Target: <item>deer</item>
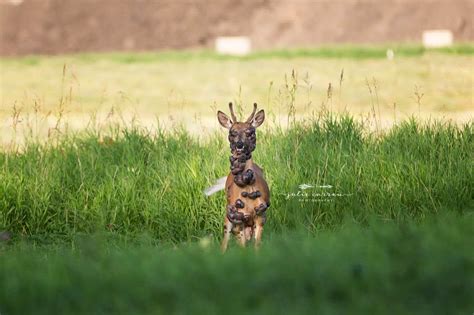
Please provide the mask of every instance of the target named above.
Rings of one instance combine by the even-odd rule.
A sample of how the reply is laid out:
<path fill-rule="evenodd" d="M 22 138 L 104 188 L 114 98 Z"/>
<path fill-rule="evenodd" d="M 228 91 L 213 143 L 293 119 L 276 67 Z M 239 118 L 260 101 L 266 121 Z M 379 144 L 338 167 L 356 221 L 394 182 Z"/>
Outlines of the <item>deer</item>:
<path fill-rule="evenodd" d="M 257 250 L 260 245 L 264 226 L 266 222 L 266 211 L 270 205 L 270 193 L 268 185 L 265 179 L 263 170 L 252 160 L 252 153 L 256 147 L 256 129 L 265 121 L 265 113 L 263 109 L 257 112 L 257 104 L 254 103 L 253 111 L 245 122 L 238 121 L 233 109 L 233 104 L 229 102 L 230 119 L 226 114 L 219 110 L 216 115 L 221 126 L 229 130 L 228 137 L 231 153 L 230 160 L 230 172 L 225 180 L 224 188 L 227 202 L 224 223 L 224 233 L 221 245 L 221 251 L 226 252 L 231 234 L 235 235 L 239 243 L 243 248 L 254 236 L 254 245 Z M 215 186 L 208 189 L 206 195 L 213 194 L 216 190 Z"/>

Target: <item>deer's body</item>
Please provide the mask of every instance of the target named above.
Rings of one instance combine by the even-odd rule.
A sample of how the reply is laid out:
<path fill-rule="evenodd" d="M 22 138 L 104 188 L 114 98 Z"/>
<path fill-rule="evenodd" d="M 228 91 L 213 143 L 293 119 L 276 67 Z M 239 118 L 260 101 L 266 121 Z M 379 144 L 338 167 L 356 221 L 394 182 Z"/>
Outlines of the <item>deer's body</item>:
<path fill-rule="evenodd" d="M 269 204 L 270 194 L 268 186 L 264 178 L 263 170 L 250 159 L 246 163 L 246 170 L 250 169 L 254 172 L 255 182 L 240 188 L 234 181 L 235 177 L 231 172 L 227 178 L 225 189 L 227 200 L 227 207 L 237 204 L 237 200 L 241 200 L 243 204 L 243 208 L 238 208 L 238 211 L 243 214 L 244 220 L 238 224 L 233 224 L 226 215 L 224 225 L 224 232 L 228 229 L 237 236 L 241 245 L 245 245 L 245 242 L 250 240 L 254 234 L 256 245 L 260 242 L 266 218 L 265 211 Z M 257 209 L 263 209 L 262 213 L 258 213 Z M 224 237 L 229 236 L 229 233 L 224 233 Z"/>
<path fill-rule="evenodd" d="M 218 113 L 219 122 L 225 127 L 229 129 L 229 140 L 232 154 L 230 158 L 231 167 L 231 171 L 227 178 L 225 185 L 225 189 L 227 201 L 227 210 L 224 222 L 224 235 L 222 243 L 222 251 L 226 250 L 231 233 L 237 236 L 240 245 L 245 246 L 246 242 L 253 237 L 255 238 L 255 246 L 258 246 L 261 240 L 263 229 L 266 219 L 266 211 L 270 204 L 270 193 L 261 168 L 253 162 L 251 154 L 255 148 L 256 142 L 255 129 L 263 123 L 264 117 L 263 109 L 255 116 L 256 104 L 254 104 L 254 110 L 251 116 L 245 123 L 237 122 L 230 103 L 230 105 L 233 121 L 220 111 Z"/>

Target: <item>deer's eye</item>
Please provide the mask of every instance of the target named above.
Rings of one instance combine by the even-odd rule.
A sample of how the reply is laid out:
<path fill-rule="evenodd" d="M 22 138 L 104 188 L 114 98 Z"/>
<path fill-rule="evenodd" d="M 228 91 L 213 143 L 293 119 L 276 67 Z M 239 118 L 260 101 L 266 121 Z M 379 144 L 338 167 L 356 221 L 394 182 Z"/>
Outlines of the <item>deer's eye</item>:
<path fill-rule="evenodd" d="M 234 137 L 238 135 L 239 134 L 235 131 L 230 131 L 230 136 L 233 136 Z"/>

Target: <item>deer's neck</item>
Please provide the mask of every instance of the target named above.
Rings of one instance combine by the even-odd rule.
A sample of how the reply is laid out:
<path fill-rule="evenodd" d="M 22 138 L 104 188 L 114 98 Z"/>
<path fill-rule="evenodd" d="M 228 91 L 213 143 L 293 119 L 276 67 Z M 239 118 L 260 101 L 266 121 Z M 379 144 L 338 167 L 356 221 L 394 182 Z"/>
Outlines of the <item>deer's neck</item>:
<path fill-rule="evenodd" d="M 230 155 L 231 172 L 234 176 L 234 181 L 238 186 L 243 187 L 253 183 L 254 181 L 254 176 L 252 168 L 252 164 L 253 164 L 251 152 L 239 152 L 233 151 L 231 157 Z"/>
<path fill-rule="evenodd" d="M 234 150 L 233 149 L 232 154 L 230 157 L 230 169 L 232 173 L 232 174 L 236 175 L 242 173 L 245 169 L 247 162 L 247 161 L 251 161 L 251 152 L 245 152 L 247 151 L 240 152 L 236 152 L 238 151 Z"/>

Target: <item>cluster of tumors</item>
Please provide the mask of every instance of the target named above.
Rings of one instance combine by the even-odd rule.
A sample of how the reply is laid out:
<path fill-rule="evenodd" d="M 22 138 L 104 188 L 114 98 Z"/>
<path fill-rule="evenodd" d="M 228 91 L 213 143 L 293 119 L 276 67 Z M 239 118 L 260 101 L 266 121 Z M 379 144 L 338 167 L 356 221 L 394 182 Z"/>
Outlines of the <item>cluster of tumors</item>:
<path fill-rule="evenodd" d="M 230 157 L 231 171 L 234 176 L 234 182 L 240 187 L 244 187 L 251 184 L 255 182 L 253 171 L 250 169 L 244 172 L 245 168 L 246 161 L 252 157 L 252 153 L 255 149 L 256 145 L 256 137 L 255 128 L 252 127 L 245 130 L 247 140 L 244 147 L 243 151 L 238 151 L 236 145 L 237 145 L 235 139 L 236 135 L 231 132 L 229 135 L 229 140 L 232 153 Z"/>
<path fill-rule="evenodd" d="M 235 142 L 235 136 L 231 132 L 229 135 L 229 140 L 231 145 L 232 155 L 230 156 L 231 172 L 234 176 L 234 182 L 240 187 L 244 187 L 248 185 L 252 185 L 255 181 L 254 172 L 250 169 L 245 170 L 246 161 L 251 158 L 251 155 L 256 146 L 256 139 L 255 128 L 250 128 L 245 131 L 248 141 L 242 151 L 237 150 Z M 248 223 L 249 217 L 246 217 L 244 213 L 237 211 L 245 207 L 245 203 L 240 198 L 236 200 L 235 205 L 228 205 L 227 218 L 234 223 Z M 250 192 L 243 191 L 240 196 L 244 198 L 255 199 L 261 197 L 261 192 L 257 190 L 258 191 Z M 262 214 L 269 207 L 265 202 L 256 207 L 255 210 L 257 215 Z"/>

